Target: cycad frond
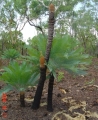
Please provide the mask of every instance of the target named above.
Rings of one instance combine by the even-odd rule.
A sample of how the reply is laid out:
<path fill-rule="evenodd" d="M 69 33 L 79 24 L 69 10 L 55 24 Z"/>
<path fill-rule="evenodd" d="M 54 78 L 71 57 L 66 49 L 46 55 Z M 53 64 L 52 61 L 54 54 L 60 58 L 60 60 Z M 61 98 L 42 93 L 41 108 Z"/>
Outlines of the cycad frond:
<path fill-rule="evenodd" d="M 84 50 L 81 45 L 81 48 L 79 43 L 80 42 L 71 37 L 67 35 L 62 35 L 64 36 L 58 35 L 57 34 L 54 38 L 52 45 L 50 56 L 50 57 L 47 67 L 48 65 L 49 70 L 52 72 L 56 71 L 57 70 L 64 69 L 71 73 L 81 74 L 86 73 L 83 70 L 85 65 L 89 65 L 89 64 L 91 61 L 90 57 L 88 56 L 90 55 L 84 54 Z M 46 38 L 40 36 L 39 36 L 36 37 L 36 48 L 31 48 L 32 55 L 31 53 L 30 56 L 31 54 L 31 58 L 36 56 L 37 58 L 32 60 L 34 60 L 37 61 L 32 63 L 36 63 L 38 65 L 39 65 L 40 51 L 42 51 L 43 55 L 45 55 L 45 51 L 47 40 L 44 39 Z M 32 43 L 33 45 L 33 42 Z"/>
<path fill-rule="evenodd" d="M 50 69 L 50 65 L 52 67 L 53 71 L 58 69 L 61 70 L 59 69 L 64 69 L 71 73 L 80 74 L 84 74 L 85 72 L 83 70 L 84 67 L 82 66 L 81 68 L 81 64 L 84 65 L 88 65 L 91 61 L 91 60 L 87 54 L 84 54 L 84 51 L 82 47 L 79 47 L 79 42 L 73 38 L 70 38 L 72 37 L 65 35 L 67 36 L 59 36 L 55 38 L 54 39 L 52 46 L 50 58 L 49 65 L 48 65 Z"/>
<path fill-rule="evenodd" d="M 21 65 L 16 62 L 14 62 L 10 63 L 7 67 L 4 68 L 5 72 L 2 74 L 1 78 L 7 83 L 11 85 L 17 89 L 20 90 L 21 88 L 25 89 L 27 86 L 31 85 L 35 85 L 35 82 L 36 84 L 39 76 L 39 71 L 35 68 L 32 67 L 32 65 L 25 62 L 24 61 Z M 35 73 L 37 77 L 35 79 Z"/>
<path fill-rule="evenodd" d="M 19 57 L 20 56 L 19 52 L 14 49 L 7 49 L 9 50 L 5 50 L 2 56 L 3 59 L 6 59 L 13 60 Z"/>

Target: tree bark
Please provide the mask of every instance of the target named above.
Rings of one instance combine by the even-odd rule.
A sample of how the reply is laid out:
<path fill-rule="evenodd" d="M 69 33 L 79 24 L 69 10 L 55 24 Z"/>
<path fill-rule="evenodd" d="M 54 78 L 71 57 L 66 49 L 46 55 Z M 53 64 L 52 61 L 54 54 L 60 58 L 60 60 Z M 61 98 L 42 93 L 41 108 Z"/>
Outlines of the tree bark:
<path fill-rule="evenodd" d="M 48 34 L 48 38 L 46 50 L 46 56 L 45 54 L 46 63 L 48 63 L 50 55 L 52 44 L 53 39 L 54 27 L 55 21 L 54 16 L 54 12 L 50 12 L 49 15 L 49 23 Z"/>
<path fill-rule="evenodd" d="M 37 109 L 39 108 L 40 104 L 40 102 L 41 98 L 44 85 L 44 83 L 46 79 L 46 65 L 45 68 L 40 68 L 40 78 L 39 83 L 37 87 L 36 93 L 35 94 L 34 101 L 32 105 L 32 109 L 36 110 Z"/>
<path fill-rule="evenodd" d="M 24 91 L 20 91 L 20 105 L 21 107 L 25 107 L 25 101 L 24 100 L 25 96 L 25 92 Z"/>
<path fill-rule="evenodd" d="M 54 16 L 54 12 L 55 8 L 53 4 L 50 4 L 49 9 L 50 10 L 49 13 L 49 25 L 48 34 L 48 38 L 46 50 L 46 56 L 45 54 L 46 63 L 48 64 L 49 59 L 52 46 L 53 39 L 54 29 L 55 20 Z M 54 78 L 53 73 L 50 77 L 48 87 L 48 91 L 47 104 L 47 110 L 51 112 L 53 111 L 52 104 L 52 94 L 53 88 Z"/>
<path fill-rule="evenodd" d="M 48 63 L 49 59 L 52 45 L 53 38 L 54 28 L 55 19 L 54 18 L 54 5 L 52 4 L 50 4 L 49 9 L 50 10 L 49 13 L 49 24 L 48 33 L 48 37 L 46 51 L 45 60 L 48 65 Z M 40 67 L 40 78 L 38 86 L 35 94 L 34 101 L 32 105 L 32 109 L 36 110 L 37 109 L 38 109 L 40 105 L 40 101 L 42 94 L 43 89 L 45 80 L 46 80 L 46 71 L 47 67 L 46 66 L 43 68 Z M 49 93 L 49 99 L 51 95 L 51 92 L 50 92 Z M 50 90 L 50 89 L 49 87 L 49 92 Z M 51 101 L 48 102 L 51 103 Z M 49 86 L 50 87 L 50 84 Z"/>
<path fill-rule="evenodd" d="M 47 110 L 50 112 L 54 111 L 53 110 L 52 103 L 52 99 L 53 89 L 54 81 L 54 77 L 52 73 L 49 80 L 48 88 L 48 92 L 47 103 Z"/>

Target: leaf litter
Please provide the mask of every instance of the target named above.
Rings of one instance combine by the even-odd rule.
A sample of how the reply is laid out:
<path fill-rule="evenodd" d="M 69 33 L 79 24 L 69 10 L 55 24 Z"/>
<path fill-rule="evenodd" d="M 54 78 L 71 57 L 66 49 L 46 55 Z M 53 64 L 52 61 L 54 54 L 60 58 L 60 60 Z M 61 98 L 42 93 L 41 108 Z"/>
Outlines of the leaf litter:
<path fill-rule="evenodd" d="M 68 97 L 67 99 L 66 97 L 61 100 L 66 104 L 69 104 L 69 110 L 68 108 L 69 112 L 68 114 L 65 110 L 60 111 L 55 114 L 54 115 L 52 118 L 52 120 L 62 120 L 62 114 L 63 116 L 64 118 L 65 116 L 65 120 L 86 120 L 86 117 L 91 118 L 89 117 L 94 118 L 98 118 L 98 113 L 96 112 L 94 112 L 86 111 L 86 101 L 77 101 L 73 99 L 71 98 L 73 97 Z M 79 111 L 77 110 L 80 109 L 84 112 L 83 113 L 75 112 L 73 111 L 75 110 Z"/>

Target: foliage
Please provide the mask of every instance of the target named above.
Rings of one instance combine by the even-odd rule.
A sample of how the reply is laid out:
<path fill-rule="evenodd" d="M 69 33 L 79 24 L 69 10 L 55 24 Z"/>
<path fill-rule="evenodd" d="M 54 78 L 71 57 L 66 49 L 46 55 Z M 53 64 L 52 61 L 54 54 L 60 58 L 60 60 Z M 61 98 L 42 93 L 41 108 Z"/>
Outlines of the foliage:
<path fill-rule="evenodd" d="M 13 89 L 14 88 L 10 85 L 6 85 L 5 87 L 0 90 L 0 98 L 2 95 L 2 93 L 5 93 Z"/>
<path fill-rule="evenodd" d="M 1 38 L 0 36 L 0 47 L 1 51 L 0 51 L 2 54 L 5 50 L 11 48 L 9 49 L 13 49 L 13 48 L 21 52 L 22 44 L 23 44 L 22 37 L 22 33 L 18 31 L 12 31 L 8 32 L 2 31 L 0 34 Z"/>
<path fill-rule="evenodd" d="M 81 43 L 81 45 L 85 48 L 85 52 L 91 54 L 91 55 L 95 55 L 95 51 L 97 54 L 96 47 L 96 46 L 98 42 L 97 31 L 98 33 L 98 19 L 97 8 L 98 2 L 95 0 L 90 0 L 90 2 L 83 0 L 73 0 L 67 1 L 69 0 L 63 1 L 65 0 L 58 1 L 54 0 L 52 2 L 55 6 L 55 14 L 56 12 L 55 19 L 56 17 L 55 26 L 55 33 L 66 34 L 68 34 L 72 36 L 72 37 L 76 37 Z M 0 19 L 0 28 L 1 35 L 4 31 L 6 32 L 2 39 L 1 39 L 0 44 L 1 52 L 5 46 L 8 46 L 10 49 L 14 44 L 15 48 L 17 46 L 21 47 L 20 44 L 19 40 L 19 35 L 18 31 L 21 32 L 27 22 L 30 24 L 30 25 L 35 27 L 38 33 L 42 32 L 43 34 L 43 31 L 46 35 L 47 33 L 48 24 L 47 26 L 48 12 L 49 12 L 48 7 L 51 2 L 51 1 L 52 0 L 45 1 L 47 0 L 40 0 L 34 1 L 26 0 L 22 1 L 18 0 L 4 0 L 4 1 L 0 3 L 1 6 L 0 11 L 1 12 Z M 9 33 L 8 34 L 8 35 L 5 34 Z M 12 43 L 14 42 L 15 44 Z"/>
<path fill-rule="evenodd" d="M 96 43 L 98 42 L 98 38 L 96 34 L 97 32 L 97 31 L 94 26 L 96 26 L 95 23 L 95 14 L 94 9 L 93 7 L 95 6 L 91 6 L 89 9 L 89 6 L 87 9 L 87 3 L 84 4 L 80 6 L 82 6 L 80 10 L 77 11 L 77 17 L 74 18 L 73 25 L 73 30 L 75 34 L 75 37 L 78 38 L 79 41 L 80 39 L 81 45 L 85 48 L 85 52 L 91 54 L 91 55 L 95 55 L 96 49 Z M 91 5 L 91 3 L 89 4 Z"/>
<path fill-rule="evenodd" d="M 91 61 L 91 58 L 86 54 L 84 54 L 84 50 L 83 47 L 80 47 L 80 42 L 75 39 L 67 35 L 62 35 L 64 36 L 58 35 L 57 34 L 54 38 L 52 45 L 52 47 L 49 61 L 47 66 L 50 71 L 51 72 L 52 72 L 55 78 L 57 78 L 56 71 L 59 70 L 64 70 L 62 69 L 66 70 L 71 73 L 78 74 L 78 75 L 85 74 L 84 68 L 85 70 L 86 65 L 89 65 Z M 40 51 L 42 51 L 43 55 L 45 55 L 45 51 L 46 45 L 47 40 L 43 37 L 41 37 L 41 35 L 34 37 L 34 40 L 32 38 L 32 42 L 31 46 L 33 45 L 33 42 L 35 43 L 35 37 L 36 39 L 36 44 L 34 44 L 36 46 L 31 47 L 31 51 L 30 49 L 29 53 L 30 53 L 32 57 L 32 61 L 34 64 L 38 64 L 39 63 Z"/>
<path fill-rule="evenodd" d="M 7 49 L 9 50 L 5 50 L 2 56 L 2 59 L 10 59 L 8 60 L 12 61 L 20 56 L 19 52 L 14 49 Z"/>
<path fill-rule="evenodd" d="M 59 83 L 64 77 L 64 72 L 59 71 L 58 73 L 57 80 Z"/>
<path fill-rule="evenodd" d="M 4 67 L 5 72 L 2 74 L 1 79 L 2 80 L 9 85 L 13 87 L 12 88 L 20 91 L 21 90 L 25 90 L 27 86 L 31 85 L 35 85 L 36 84 L 39 77 L 39 74 L 37 70 L 36 72 L 33 68 L 32 70 L 32 65 L 25 62 L 24 61 L 21 65 L 16 62 L 14 62 L 10 63 L 7 67 Z"/>
<path fill-rule="evenodd" d="M 83 53 L 84 52 L 83 48 L 79 46 L 79 42 L 78 41 L 74 39 L 69 36 L 66 35 L 65 37 L 65 35 L 61 37 L 60 34 L 58 37 L 57 35 L 55 39 L 54 40 L 52 46 L 53 44 L 51 52 L 50 59 L 48 67 L 50 70 L 50 72 L 51 70 L 56 78 L 56 75 L 55 70 L 65 69 L 66 70 L 70 73 L 78 74 L 80 75 L 85 73 L 83 69 L 84 69 L 84 66 L 89 64 L 91 60 L 90 61 L 89 56 Z"/>
<path fill-rule="evenodd" d="M 22 39 L 22 35 L 21 30 L 22 30 L 24 25 L 22 23 L 20 27 L 20 16 L 18 16 L 18 15 L 13 7 L 13 1 L 9 0 L 4 0 L 0 5 L 1 6 L 0 9 L 0 14 L 1 12 L 0 17 L 0 37 L 1 35 L 0 40 L 0 50 L 2 51 L 1 53 L 6 49 L 13 48 L 19 50 L 19 47 L 21 50 L 20 46 L 21 48 L 21 44 L 23 37 Z"/>
<path fill-rule="evenodd" d="M 31 41 L 29 41 L 30 43 L 31 44 L 27 45 L 27 52 L 29 56 L 27 56 L 25 57 L 29 59 L 28 60 L 32 61 L 32 63 L 36 66 L 41 66 L 39 65 L 40 63 L 39 64 L 40 55 L 41 51 L 42 53 L 45 57 L 46 44 L 47 40 L 45 39 L 43 35 L 39 34 L 40 35 L 34 37 L 34 39 L 33 37 Z"/>

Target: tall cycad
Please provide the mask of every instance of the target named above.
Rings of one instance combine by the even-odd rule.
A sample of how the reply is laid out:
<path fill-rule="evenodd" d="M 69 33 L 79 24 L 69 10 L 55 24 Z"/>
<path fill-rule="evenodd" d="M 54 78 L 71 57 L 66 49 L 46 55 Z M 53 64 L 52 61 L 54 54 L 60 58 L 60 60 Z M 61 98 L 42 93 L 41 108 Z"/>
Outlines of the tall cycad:
<path fill-rule="evenodd" d="M 54 16 L 54 11 L 55 9 L 53 4 L 50 4 L 49 9 L 49 23 L 48 27 L 49 25 L 48 32 L 48 38 L 46 50 L 46 56 L 45 54 L 46 63 L 48 63 L 51 50 L 53 38 L 54 28 L 55 19 Z"/>
<path fill-rule="evenodd" d="M 36 48 L 35 49 L 38 54 L 39 54 L 39 51 L 42 51 L 39 58 L 40 60 L 40 80 L 35 94 L 34 101 L 32 105 L 33 110 L 34 109 L 38 109 L 40 104 L 40 101 L 43 89 L 45 78 L 46 80 L 46 72 L 47 66 L 50 72 L 49 75 L 50 75 L 48 89 L 47 107 L 48 112 L 49 111 L 53 111 L 52 104 L 52 96 L 53 86 L 54 78 L 56 78 L 56 71 L 59 70 L 63 70 L 61 69 L 68 71 L 70 73 L 80 74 L 84 74 L 84 72 L 83 70 L 85 65 L 89 65 L 87 64 L 91 62 L 90 61 L 88 55 L 83 54 L 83 50 L 80 46 L 79 48 L 79 41 L 78 41 L 71 37 L 66 35 L 56 35 L 56 36 L 53 41 L 54 23 L 55 23 L 54 14 L 54 7 L 51 3 L 50 7 L 49 20 L 48 38 L 47 45 L 46 44 L 46 40 L 40 39 L 42 40 L 37 40 Z M 46 46 L 46 54 L 45 51 L 45 44 Z"/>
<path fill-rule="evenodd" d="M 54 28 L 55 21 L 54 14 L 55 9 L 53 4 L 50 4 L 49 9 L 50 13 L 49 11 L 49 24 L 48 35 L 48 39 L 47 43 L 46 52 L 45 58 L 46 60 L 46 64 L 48 64 L 49 59 L 52 45 L 53 38 Z M 48 86 L 48 91 L 47 104 L 47 110 L 49 111 L 53 111 L 52 104 L 52 93 L 53 89 L 54 77 L 52 73 L 51 72 Z"/>
<path fill-rule="evenodd" d="M 49 61 L 47 66 L 50 71 L 51 74 L 50 75 L 49 83 L 48 87 L 48 91 L 47 106 L 47 110 L 49 111 L 53 111 L 52 104 L 52 96 L 53 86 L 54 78 L 57 79 L 56 71 L 60 70 L 64 70 L 68 71 L 68 72 L 73 74 L 82 75 L 86 73 L 83 69 L 85 69 L 85 66 L 89 64 L 91 60 L 88 55 L 84 54 L 83 53 L 83 49 L 78 47 L 78 41 L 77 41 L 74 39 L 66 35 L 67 36 L 62 36 L 62 38 L 59 34 L 59 36 L 55 36 L 57 37 L 53 40 L 51 52 Z"/>
<path fill-rule="evenodd" d="M 54 11 L 55 9 L 53 4 L 50 4 L 49 9 L 49 23 L 48 34 L 48 38 L 46 50 L 46 53 L 45 58 L 42 54 L 40 57 L 40 80 L 38 85 L 37 90 L 35 94 L 34 101 L 32 107 L 34 109 L 38 109 L 40 104 L 40 101 L 42 94 L 44 83 L 44 82 L 46 79 L 46 70 L 47 68 L 44 62 L 44 58 L 46 62 L 47 65 L 48 63 L 49 58 L 52 45 L 53 36 L 54 30 L 54 25 L 55 21 L 54 16 Z M 54 80 L 55 79 L 51 79 L 50 78 L 49 88 L 51 88 L 51 83 L 50 85 L 51 81 L 52 80 L 52 84 Z M 52 92 L 51 89 L 48 89 L 49 93 Z M 41 63 L 44 63 L 44 65 L 41 65 Z M 49 95 L 48 99 L 50 97 Z M 51 103 L 51 102 L 47 102 L 50 103 Z M 49 77 L 51 78 L 51 76 Z M 47 100 L 49 101 L 49 99 Z"/>
<path fill-rule="evenodd" d="M 40 96 L 42 91 L 42 89 L 46 76 L 46 72 L 45 74 L 46 69 L 45 69 L 47 65 L 48 70 L 50 71 L 48 75 L 50 75 L 50 77 L 48 91 L 47 107 L 48 111 L 52 111 L 52 96 L 53 84 L 54 78 L 57 78 L 56 71 L 61 70 L 65 70 L 69 72 L 70 73 L 78 74 L 81 75 L 82 73 L 82 76 L 85 72 L 84 73 L 85 66 L 89 64 L 91 60 L 88 55 L 82 53 L 84 53 L 82 46 L 80 47 L 79 43 L 80 42 L 75 39 L 67 35 L 63 35 L 57 34 L 59 35 L 55 35 L 54 39 L 53 39 L 51 51 L 50 56 L 48 63 L 45 67 L 44 61 L 45 62 L 44 54 L 45 56 L 45 50 L 47 42 L 44 38 L 39 35 L 36 38 L 36 48 L 34 47 L 33 49 L 32 46 L 30 51 L 29 51 L 32 57 L 31 56 L 32 63 L 36 64 L 36 66 L 39 70 L 39 65 L 42 71 L 40 71 L 41 73 L 40 79 L 40 83 L 38 84 L 38 88 L 36 93 L 36 101 L 34 101 L 36 104 L 33 103 L 33 107 L 37 107 L 32 109 L 37 109 L 39 107 L 37 103 L 39 102 L 40 104 L 40 100 L 38 95 L 39 95 L 40 92 Z M 40 60 L 40 66 L 39 63 L 39 58 Z M 41 51 L 43 52 L 38 52 Z M 40 97 L 41 99 L 41 95 Z"/>

